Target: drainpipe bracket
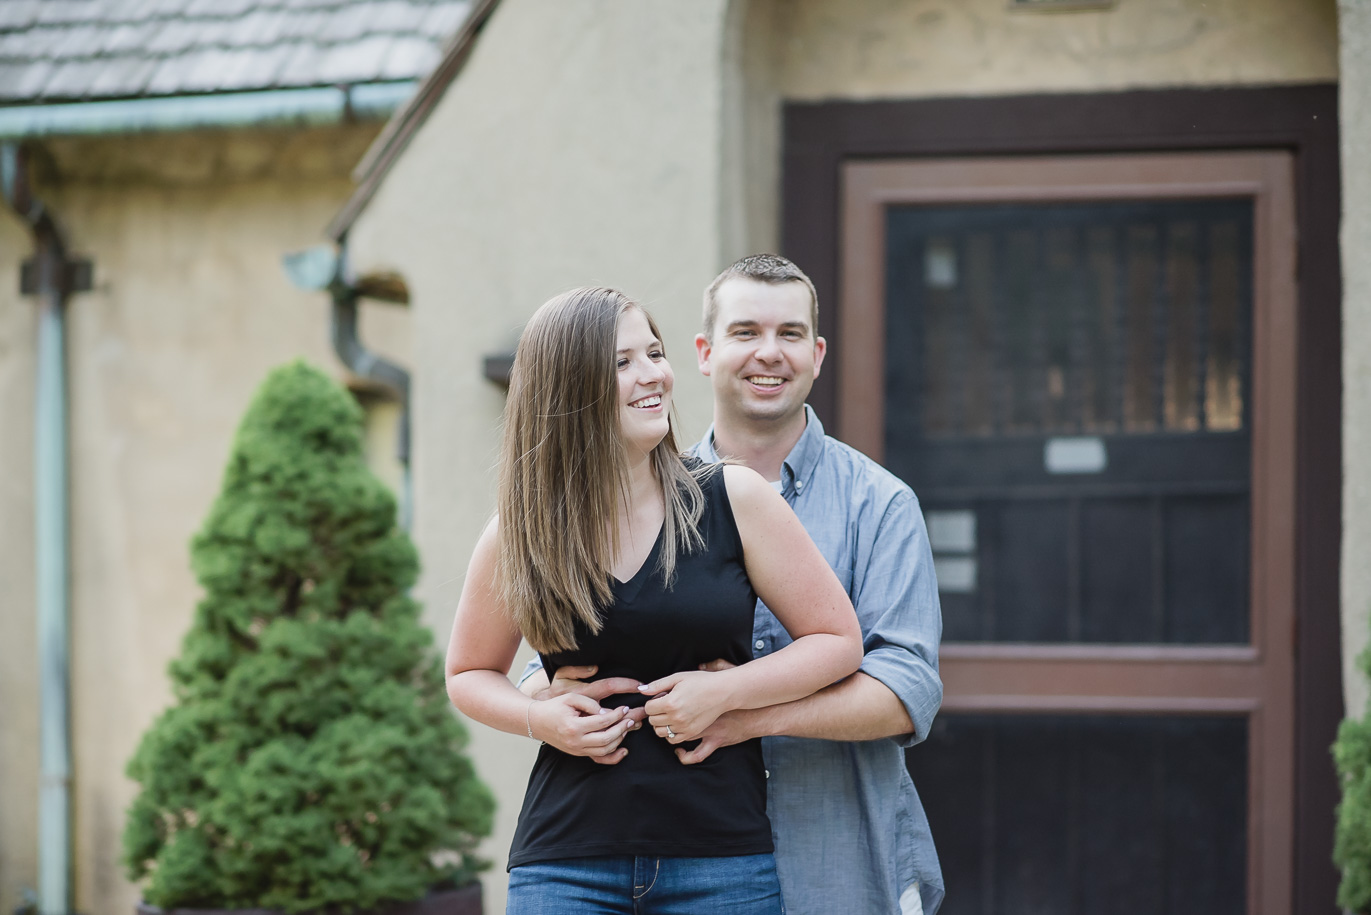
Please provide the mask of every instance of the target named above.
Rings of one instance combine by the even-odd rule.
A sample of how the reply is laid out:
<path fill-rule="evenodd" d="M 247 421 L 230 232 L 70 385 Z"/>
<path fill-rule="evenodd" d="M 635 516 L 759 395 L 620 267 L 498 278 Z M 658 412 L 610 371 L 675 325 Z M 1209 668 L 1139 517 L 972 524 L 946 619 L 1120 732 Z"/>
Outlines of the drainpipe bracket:
<path fill-rule="evenodd" d="M 89 292 L 93 287 L 93 262 L 88 259 L 68 258 L 63 266 L 63 275 L 61 279 L 62 289 L 66 292 Z M 20 289 L 21 295 L 38 295 L 41 291 L 41 267 L 34 258 L 24 259 L 21 265 Z"/>

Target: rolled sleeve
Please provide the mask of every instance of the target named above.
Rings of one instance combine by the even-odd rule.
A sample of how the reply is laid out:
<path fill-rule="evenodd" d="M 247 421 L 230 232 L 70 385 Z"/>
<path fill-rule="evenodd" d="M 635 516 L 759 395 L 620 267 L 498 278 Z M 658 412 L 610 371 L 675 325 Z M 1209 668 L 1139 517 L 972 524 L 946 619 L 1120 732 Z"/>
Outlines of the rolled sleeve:
<path fill-rule="evenodd" d="M 521 688 L 527 679 L 539 671 L 543 670 L 541 657 L 536 654 L 526 665 L 516 681 L 516 687 Z"/>
<path fill-rule="evenodd" d="M 916 497 L 906 489 L 890 501 L 873 537 L 858 546 L 866 561 L 858 563 L 860 581 L 854 580 L 853 601 L 863 625 L 865 654 L 860 670 L 885 685 L 900 699 L 914 726 L 914 733 L 890 738 L 902 747 L 913 746 L 926 738 L 942 702 L 943 687 L 938 671 L 938 651 L 942 629 L 941 614 L 931 551 L 925 525 Z"/>

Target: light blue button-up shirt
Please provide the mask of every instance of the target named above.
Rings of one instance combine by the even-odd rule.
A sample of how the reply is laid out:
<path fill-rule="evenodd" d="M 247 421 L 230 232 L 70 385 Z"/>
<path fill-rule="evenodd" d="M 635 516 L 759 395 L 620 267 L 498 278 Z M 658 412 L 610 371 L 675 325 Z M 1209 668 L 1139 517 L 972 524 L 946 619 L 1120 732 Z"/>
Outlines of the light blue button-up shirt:
<path fill-rule="evenodd" d="M 768 804 L 785 907 L 789 915 L 936 913 L 944 894 L 941 872 L 927 819 L 905 764 L 904 749 L 926 738 L 943 696 L 937 661 L 942 623 L 929 539 L 916 496 L 906 484 L 861 453 L 825 435 L 818 417 L 806 406 L 807 427 L 783 464 L 781 491 L 849 593 L 863 631 L 865 655 L 860 670 L 885 684 L 903 703 L 915 728 L 914 734 L 867 742 L 845 742 L 785 737 L 762 739 L 768 775 Z M 774 652 L 793 640 L 760 600 L 754 623 L 754 653 L 759 656 Z M 693 452 L 704 461 L 718 461 L 711 428 Z"/>

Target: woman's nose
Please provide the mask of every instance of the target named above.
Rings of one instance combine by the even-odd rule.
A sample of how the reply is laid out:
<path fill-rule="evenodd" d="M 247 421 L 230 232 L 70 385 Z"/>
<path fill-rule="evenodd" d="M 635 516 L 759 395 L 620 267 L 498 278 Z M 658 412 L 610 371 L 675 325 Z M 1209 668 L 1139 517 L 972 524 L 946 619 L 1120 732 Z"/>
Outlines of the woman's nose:
<path fill-rule="evenodd" d="M 640 370 L 639 377 L 640 383 L 647 384 L 654 384 L 660 382 L 665 376 L 665 372 L 663 367 L 660 363 L 651 361 L 646 361 Z"/>

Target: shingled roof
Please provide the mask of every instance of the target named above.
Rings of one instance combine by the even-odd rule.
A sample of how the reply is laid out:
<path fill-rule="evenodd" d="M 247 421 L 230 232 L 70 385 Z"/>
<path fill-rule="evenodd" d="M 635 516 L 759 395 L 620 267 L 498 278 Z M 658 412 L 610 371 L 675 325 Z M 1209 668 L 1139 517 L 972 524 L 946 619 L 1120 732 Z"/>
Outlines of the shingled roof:
<path fill-rule="evenodd" d="M 468 18 L 474 0 L 0 0 L 0 105 L 136 98 L 360 84 L 418 79 L 426 76 L 441 59 L 443 47 Z"/>

